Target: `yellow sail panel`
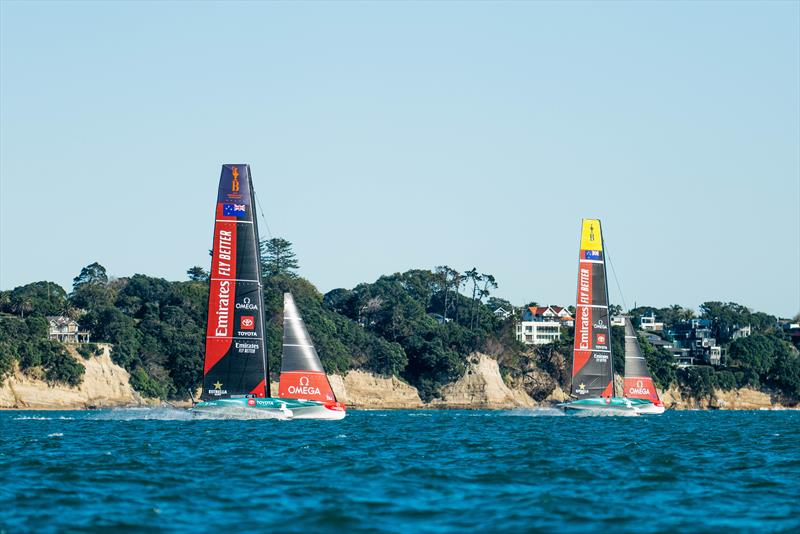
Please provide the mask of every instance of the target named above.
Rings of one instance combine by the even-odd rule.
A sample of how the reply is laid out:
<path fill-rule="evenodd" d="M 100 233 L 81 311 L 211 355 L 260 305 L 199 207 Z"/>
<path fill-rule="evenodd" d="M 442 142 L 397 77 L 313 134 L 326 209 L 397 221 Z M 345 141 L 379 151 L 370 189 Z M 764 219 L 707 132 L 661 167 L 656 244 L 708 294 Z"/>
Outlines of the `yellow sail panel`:
<path fill-rule="evenodd" d="M 581 250 L 603 251 L 600 221 L 596 219 L 583 219 L 582 223 L 581 240 Z"/>

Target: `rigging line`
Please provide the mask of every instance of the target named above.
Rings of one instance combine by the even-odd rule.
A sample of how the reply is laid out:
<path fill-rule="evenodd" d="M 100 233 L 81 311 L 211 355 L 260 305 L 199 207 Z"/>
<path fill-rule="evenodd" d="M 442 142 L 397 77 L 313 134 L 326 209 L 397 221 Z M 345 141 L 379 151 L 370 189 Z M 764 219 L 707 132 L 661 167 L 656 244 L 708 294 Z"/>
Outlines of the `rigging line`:
<path fill-rule="evenodd" d="M 613 265 L 613 261 L 611 260 L 611 256 L 608 250 L 607 243 L 604 243 L 605 253 L 611 267 L 612 272 L 624 307 L 624 310 L 627 314 L 628 308 L 624 296 Z"/>
<path fill-rule="evenodd" d="M 253 187 L 253 195 L 255 199 L 259 209 L 262 221 L 263 221 L 267 231 L 269 238 L 272 239 L 273 237 L 272 233 L 266 218 L 262 207 L 260 203 L 260 199 L 257 195 L 255 190 Z"/>

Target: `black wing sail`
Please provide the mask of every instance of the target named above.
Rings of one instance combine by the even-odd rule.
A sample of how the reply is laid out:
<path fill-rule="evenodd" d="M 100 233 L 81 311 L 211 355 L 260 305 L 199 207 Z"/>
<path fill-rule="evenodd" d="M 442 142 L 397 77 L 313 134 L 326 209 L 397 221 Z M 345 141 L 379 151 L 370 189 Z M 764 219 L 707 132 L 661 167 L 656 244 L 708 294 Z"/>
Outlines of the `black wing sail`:
<path fill-rule="evenodd" d="M 578 398 L 597 397 L 610 397 L 614 395 L 611 341 L 605 259 L 600 221 L 595 219 L 584 219 L 582 225 L 577 298 L 576 303 L 575 334 L 573 357 L 572 384 L 572 394 Z"/>
<path fill-rule="evenodd" d="M 203 392 L 201 398 L 205 400 L 251 395 L 267 397 L 267 382 L 263 314 L 263 293 L 260 270 L 257 223 L 254 214 L 253 191 L 249 164 L 231 164 L 222 166 L 216 206 L 204 368 Z"/>

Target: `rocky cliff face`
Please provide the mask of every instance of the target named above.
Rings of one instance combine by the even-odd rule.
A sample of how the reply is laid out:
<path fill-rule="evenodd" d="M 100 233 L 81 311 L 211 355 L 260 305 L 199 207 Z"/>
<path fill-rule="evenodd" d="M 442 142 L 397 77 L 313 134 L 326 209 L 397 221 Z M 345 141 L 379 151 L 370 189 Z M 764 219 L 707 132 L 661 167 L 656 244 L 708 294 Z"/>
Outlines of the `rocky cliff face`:
<path fill-rule="evenodd" d="M 674 386 L 662 392 L 662 400 L 668 409 L 682 410 L 701 409 L 753 410 L 762 409 L 778 409 L 795 407 L 795 403 L 775 393 L 757 390 L 750 388 L 742 388 L 728 391 L 716 390 L 710 397 L 698 399 L 685 396 Z"/>
<path fill-rule="evenodd" d="M 467 369 L 464 375 L 457 381 L 442 388 L 441 393 L 441 398 L 432 400 L 428 406 L 434 408 L 489 409 L 509 409 L 517 407 L 533 407 L 539 405 L 520 387 L 510 388 L 504 381 L 501 375 L 497 361 L 485 354 L 475 353 L 469 356 Z"/>
<path fill-rule="evenodd" d="M 155 402 L 142 398 L 130 385 L 128 371 L 110 361 L 110 346 L 102 344 L 103 354 L 86 359 L 79 356 L 72 347 L 67 347 L 68 352 L 86 368 L 82 384 L 75 388 L 64 385 L 52 386 L 41 380 L 35 379 L 17 370 L 14 374 L 6 378 L 0 388 L 0 408 L 37 409 L 84 409 L 92 406 L 101 407 L 113 407 L 151 404 Z"/>

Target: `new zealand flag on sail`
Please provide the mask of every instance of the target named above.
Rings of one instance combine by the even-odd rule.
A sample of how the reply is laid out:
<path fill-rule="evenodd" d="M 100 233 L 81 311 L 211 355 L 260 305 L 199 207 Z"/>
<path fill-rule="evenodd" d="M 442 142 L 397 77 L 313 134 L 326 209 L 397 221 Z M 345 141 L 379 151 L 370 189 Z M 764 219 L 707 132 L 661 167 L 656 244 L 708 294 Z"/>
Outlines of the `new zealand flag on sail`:
<path fill-rule="evenodd" d="M 584 259 L 591 260 L 600 260 L 602 259 L 602 255 L 601 251 L 593 250 L 587 250 L 585 251 L 584 252 Z"/>
<path fill-rule="evenodd" d="M 241 217 L 246 216 L 246 204 L 223 204 L 223 216 L 232 216 Z"/>

